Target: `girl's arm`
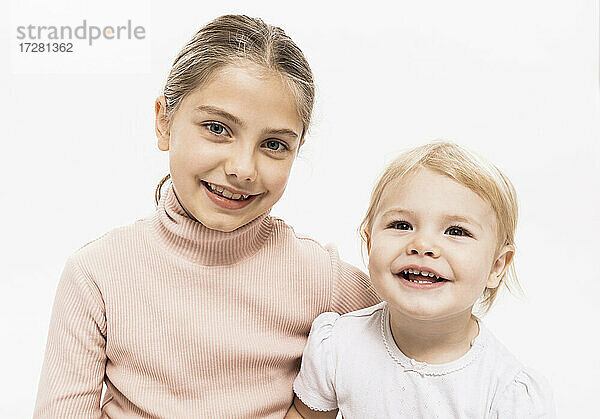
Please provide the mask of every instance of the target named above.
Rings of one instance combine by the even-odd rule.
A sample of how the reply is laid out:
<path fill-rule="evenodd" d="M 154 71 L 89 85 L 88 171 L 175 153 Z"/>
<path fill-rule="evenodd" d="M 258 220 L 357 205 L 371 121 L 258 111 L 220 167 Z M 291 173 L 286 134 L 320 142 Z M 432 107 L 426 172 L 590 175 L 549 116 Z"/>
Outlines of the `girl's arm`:
<path fill-rule="evenodd" d="M 294 400 L 292 405 L 288 411 L 284 419 L 321 419 L 336 418 L 338 409 L 330 411 L 316 411 L 311 409 L 302 402 L 299 398 L 295 396 Z"/>
<path fill-rule="evenodd" d="M 67 261 L 58 286 L 51 319 L 45 357 L 40 380 L 34 418 L 101 418 L 100 402 L 106 362 L 105 346 L 106 342 L 106 320 L 102 295 L 94 282 L 82 270 L 73 256 Z"/>
<path fill-rule="evenodd" d="M 340 260 L 336 249 L 332 247 L 328 247 L 333 267 L 333 279 L 331 301 L 328 311 L 330 311 L 342 314 L 375 305 L 382 302 L 371 285 L 369 277 L 362 271 L 354 266 Z"/>

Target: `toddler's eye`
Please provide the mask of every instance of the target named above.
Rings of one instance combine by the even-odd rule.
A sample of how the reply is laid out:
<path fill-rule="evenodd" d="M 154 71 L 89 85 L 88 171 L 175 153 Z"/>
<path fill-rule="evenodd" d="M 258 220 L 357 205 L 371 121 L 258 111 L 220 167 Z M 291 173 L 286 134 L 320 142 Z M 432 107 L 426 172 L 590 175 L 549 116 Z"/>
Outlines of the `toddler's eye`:
<path fill-rule="evenodd" d="M 205 125 L 210 132 L 217 135 L 222 135 L 227 133 L 227 132 L 226 128 L 222 125 L 216 122 L 211 122 Z"/>
<path fill-rule="evenodd" d="M 396 221 L 391 223 L 390 223 L 388 228 L 396 229 L 401 230 L 412 230 L 412 226 L 407 222 L 403 221 Z"/>
<path fill-rule="evenodd" d="M 471 237 L 471 234 L 465 229 L 461 227 L 457 226 L 450 226 L 445 232 L 445 234 L 457 236 L 464 236 Z"/>
<path fill-rule="evenodd" d="M 266 148 L 273 151 L 283 151 L 288 149 L 286 145 L 279 141 L 275 140 L 268 140 L 262 145 Z"/>

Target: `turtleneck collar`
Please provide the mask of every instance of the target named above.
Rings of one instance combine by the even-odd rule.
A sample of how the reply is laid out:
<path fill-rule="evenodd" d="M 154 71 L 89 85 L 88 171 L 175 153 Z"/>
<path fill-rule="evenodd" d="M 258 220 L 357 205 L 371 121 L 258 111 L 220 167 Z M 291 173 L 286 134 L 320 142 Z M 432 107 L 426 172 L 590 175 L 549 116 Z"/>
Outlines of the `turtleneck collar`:
<path fill-rule="evenodd" d="M 209 266 L 228 265 L 233 264 L 254 254 L 261 248 L 272 231 L 272 220 L 268 213 L 264 214 L 247 224 L 231 232 L 224 232 L 210 229 L 189 216 L 181 205 L 175 194 L 172 182 L 166 184 L 156 212 L 153 218 L 153 226 L 159 238 L 167 247 L 183 257 L 200 264 Z"/>

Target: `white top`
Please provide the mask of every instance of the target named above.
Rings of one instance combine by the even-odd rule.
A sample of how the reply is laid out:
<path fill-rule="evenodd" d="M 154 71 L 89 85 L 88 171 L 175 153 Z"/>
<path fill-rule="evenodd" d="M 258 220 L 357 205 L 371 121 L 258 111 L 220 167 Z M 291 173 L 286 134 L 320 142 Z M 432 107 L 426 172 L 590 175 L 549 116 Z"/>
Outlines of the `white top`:
<path fill-rule="evenodd" d="M 444 364 L 429 364 L 411 359 L 404 355 L 396 345 L 391 333 L 388 306 L 384 303 L 343 315 L 327 312 L 315 318 L 303 355 L 301 370 L 294 383 L 294 391 L 301 400 L 313 410 L 327 411 L 339 408 L 343 418 L 555 418 L 555 412 L 551 389 L 544 379 L 523 366 L 490 332 L 479 320 L 480 331 L 469 351 L 457 360 Z"/>

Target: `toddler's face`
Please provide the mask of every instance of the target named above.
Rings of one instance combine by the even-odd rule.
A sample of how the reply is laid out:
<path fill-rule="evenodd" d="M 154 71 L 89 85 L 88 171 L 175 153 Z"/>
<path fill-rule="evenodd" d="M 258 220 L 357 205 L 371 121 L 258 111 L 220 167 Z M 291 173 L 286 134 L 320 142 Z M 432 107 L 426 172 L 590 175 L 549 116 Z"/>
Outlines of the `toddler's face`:
<path fill-rule="evenodd" d="M 403 179 L 389 184 L 385 190 L 375 218 L 371 235 L 371 248 L 369 254 L 369 270 L 372 282 L 382 299 L 388 302 L 391 310 L 416 319 L 442 319 L 469 312 L 486 287 L 496 287 L 499 281 L 498 276 L 504 265 L 496 261 L 497 239 L 495 227 L 496 218 L 491 206 L 471 190 L 448 177 L 428 169 L 419 169 Z"/>
<path fill-rule="evenodd" d="M 300 144 L 303 125 L 298 115 L 294 95 L 280 77 L 268 74 L 253 65 L 241 66 L 229 66 L 220 70 L 205 84 L 189 94 L 182 102 L 173 119 L 168 138 L 159 141 L 159 148 L 170 151 L 170 170 L 176 192 L 186 210 L 207 227 L 221 231 L 232 231 L 244 225 L 269 210 L 281 197 L 285 189 L 291 168 Z"/>

